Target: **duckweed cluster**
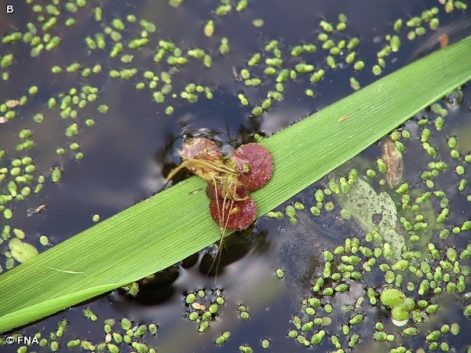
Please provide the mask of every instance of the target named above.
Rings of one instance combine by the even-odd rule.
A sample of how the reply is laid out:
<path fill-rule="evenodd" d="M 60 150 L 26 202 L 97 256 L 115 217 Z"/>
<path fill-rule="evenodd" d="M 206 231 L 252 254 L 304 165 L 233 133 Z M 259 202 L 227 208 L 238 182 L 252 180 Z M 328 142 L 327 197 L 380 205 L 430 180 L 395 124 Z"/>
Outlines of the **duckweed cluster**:
<path fill-rule="evenodd" d="M 185 317 L 190 321 L 194 322 L 198 325 L 197 330 L 200 334 L 205 332 L 211 327 L 211 322 L 217 319 L 226 303 L 226 299 L 222 294 L 221 290 L 217 289 L 197 289 L 187 293 L 184 298 L 184 303 L 186 308 Z M 244 321 L 250 319 L 250 313 L 249 308 L 240 302 L 237 306 L 237 315 L 239 319 Z M 223 331 L 214 338 L 214 343 L 219 346 L 223 345 L 231 338 L 231 331 Z M 260 346 L 264 349 L 269 349 L 271 346 L 271 342 L 269 338 L 265 337 L 260 339 Z M 253 352 L 253 348 L 249 345 L 240 345 L 239 349 L 241 353 Z"/>
<path fill-rule="evenodd" d="M 159 327 L 154 323 L 146 324 L 137 324 L 125 317 L 120 320 L 116 319 L 107 319 L 98 323 L 98 318 L 89 307 L 83 310 L 83 315 L 90 321 L 89 325 L 102 332 L 103 339 L 98 342 L 94 342 L 81 338 L 74 338 L 72 333 L 75 329 L 74 324 L 64 319 L 59 322 L 55 331 L 48 332 L 40 331 L 33 335 L 35 340 L 42 351 L 53 352 L 69 351 L 72 352 L 98 352 L 117 353 L 130 350 L 139 353 L 156 353 L 157 349 L 144 343 L 151 336 L 157 335 Z M 17 353 L 27 353 L 35 346 L 22 345 L 17 348 Z M 6 344 L 5 337 L 0 337 L 0 346 Z M 12 334 L 16 336 L 19 334 Z"/>
<path fill-rule="evenodd" d="M 220 289 L 209 290 L 201 289 L 198 290 L 187 293 L 184 300 L 187 310 L 185 316 L 188 320 L 196 323 L 198 332 L 203 333 L 210 327 L 210 323 L 216 319 L 222 306 L 225 304 L 225 299 Z M 228 334 L 216 337 L 216 344 L 222 344 L 229 338 Z"/>
<path fill-rule="evenodd" d="M 250 318 L 250 314 L 248 309 L 245 305 L 241 304 L 239 304 L 238 307 L 238 311 L 240 319 L 244 320 L 248 320 Z"/>
<path fill-rule="evenodd" d="M 306 208 L 316 217 L 341 207 L 337 214 L 339 219 L 356 221 L 365 233 L 362 237 L 355 236 L 345 239 L 343 244 L 323 252 L 323 265 L 312 280 L 311 292 L 302 302 L 300 313 L 292 317 L 290 329 L 287 335 L 301 345 L 312 347 L 328 342 L 336 353 L 349 351 L 362 341 L 371 339 L 388 344 L 391 352 L 452 351 L 449 335 L 459 335 L 459 326 L 457 322 L 444 323 L 437 329 L 429 329 L 436 325 L 441 308 L 439 303 L 442 296 L 451 296 L 464 299 L 469 288 L 471 245 L 469 241 L 461 248 L 462 240 L 450 238 L 471 230 L 471 222 L 467 213 L 461 214 L 462 220 L 450 211 L 450 204 L 465 197 L 468 202 L 466 179 L 467 167 L 466 154 L 459 150 L 458 136 L 450 136 L 443 142 L 443 132 L 435 138 L 433 132 L 445 129 L 446 116 L 462 99 L 462 92 L 458 90 L 433 105 L 405 126 L 417 128 L 416 136 L 404 126 L 394 131 L 381 144 L 393 142 L 402 159 L 408 159 L 407 149 L 418 140 L 423 146 L 425 171 L 414 181 L 404 180 L 398 186 L 387 184 L 387 176 L 392 167 L 384 154 L 377 161 L 376 167 L 366 167 L 362 175 L 354 168 L 342 177 L 330 177 L 324 188 L 317 187 L 313 193 L 313 206 L 305 201 L 303 207 L 286 206 L 286 213 L 274 210 L 267 215 L 272 218 L 281 219 L 286 215 L 290 223 L 295 223 L 296 212 Z M 363 319 L 375 311 L 387 311 L 394 325 L 401 328 L 387 332 L 385 323 L 378 320 L 371 331 Z M 441 189 L 440 174 L 458 180 L 455 191 Z M 423 336 L 423 348 L 408 344 L 404 337 Z M 342 304 L 346 294 L 352 298 L 348 304 Z M 462 314 L 469 316 L 471 310 L 468 305 Z M 337 321 L 341 322 L 342 333 L 338 333 L 338 325 Z M 378 278 L 382 278 L 382 285 L 378 285 Z M 379 195 L 374 188 L 383 190 Z M 370 331 L 371 337 L 365 336 Z"/>

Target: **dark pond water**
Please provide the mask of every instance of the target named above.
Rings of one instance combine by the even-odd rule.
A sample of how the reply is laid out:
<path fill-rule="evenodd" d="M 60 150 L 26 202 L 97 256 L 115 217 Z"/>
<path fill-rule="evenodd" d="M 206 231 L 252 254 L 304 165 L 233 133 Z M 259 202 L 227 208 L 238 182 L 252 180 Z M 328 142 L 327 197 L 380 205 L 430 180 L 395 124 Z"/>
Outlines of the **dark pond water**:
<path fill-rule="evenodd" d="M 438 31 L 428 31 L 413 41 L 407 40 L 407 29 L 400 32 L 402 43 L 400 50 L 386 59 L 385 75 L 438 48 L 445 33 L 451 43 L 471 34 L 471 10 L 446 12 L 440 2 L 412 1 L 361 0 L 349 3 L 343 1 L 273 0 L 252 1 L 244 12 L 215 17 L 211 12 L 218 6 L 216 1 L 187 1 L 178 8 L 171 7 L 166 0 L 126 2 L 90 2 L 86 8 L 65 16 L 76 18 L 77 24 L 69 29 L 60 22 L 56 31 L 63 41 L 59 48 L 31 59 L 28 44 L 0 45 L 0 57 L 12 52 L 16 59 L 8 70 L 11 79 L 0 82 L 0 102 L 21 97 L 31 85 L 39 86 L 39 93 L 18 109 L 19 113 L 13 120 L 0 124 L 0 150 L 5 149 L 11 159 L 24 155 L 15 151 L 19 130 L 26 128 L 33 130 L 35 146 L 28 154 L 34 159 L 38 174 L 48 175 L 52 166 L 64 169 L 60 184 L 46 183 L 43 190 L 13 205 L 14 217 L 10 220 L 1 219 L 0 224 L 21 228 L 29 241 L 42 250 L 38 235 L 46 234 L 52 246 L 93 225 L 92 215 L 98 214 L 105 219 L 161 190 L 164 186 L 164 177 L 179 161 L 177 152 L 186 134 L 202 132 L 223 143 L 234 146 L 254 139 L 254 134 L 270 135 L 351 93 L 350 77 L 355 76 L 363 87 L 377 79 L 370 69 L 376 62 L 376 54 L 386 43 L 385 34 L 393 33 L 392 24 L 398 18 L 408 19 L 433 6 L 440 7 Z M 297 213 L 297 223 L 263 217 L 249 230 L 226 240 L 217 276 L 206 274 L 213 261 L 214 248 L 207 249 L 180 264 L 158 274 L 156 282 L 142 286 L 139 295 L 133 299 L 115 291 L 15 331 L 27 337 L 40 331 L 45 338 L 63 318 L 70 322 L 64 337 L 59 338 L 60 352 L 78 351 L 82 348 L 66 348 L 66 341 L 78 338 L 97 343 L 104 341 L 103 319 L 127 317 L 137 324 L 154 322 L 159 325 L 159 333 L 139 340 L 164 352 L 238 352 L 241 345 L 250 345 L 255 352 L 262 352 L 261 339 L 269 338 L 272 352 L 305 352 L 306 348 L 288 336 L 293 315 L 300 315 L 302 301 L 309 294 L 313 278 L 323 270 L 322 251 L 342 244 L 347 237 L 365 233 L 354 220 L 341 219 L 338 204 L 334 212 L 315 217 L 308 211 L 313 202 L 313 191 L 328 185 L 327 177 L 279 207 L 282 212 L 295 201 L 305 202 L 306 209 Z M 288 67 L 302 61 L 289 55 L 290 47 L 313 42 L 319 47 L 316 53 L 303 55 L 303 60 L 326 70 L 325 79 L 313 85 L 307 76 L 286 83 L 284 97 L 260 117 L 250 116 L 253 106 L 260 103 L 274 86 L 274 79 L 264 75 L 260 68 L 249 69 L 265 80 L 261 87 L 247 87 L 234 76 L 234 67 L 239 73 L 253 53 L 260 51 L 271 39 L 278 39 Z M 130 65 L 108 57 L 109 49 L 89 51 L 83 39 L 103 31 L 105 24 L 93 20 L 95 6 L 102 6 L 105 22 L 132 14 L 156 23 L 158 31 L 150 36 L 152 44 L 136 52 Z M 336 41 L 356 36 L 361 40 L 357 56 L 367 64 L 363 71 L 357 72 L 343 62 L 332 71 L 325 63 L 326 52 L 320 48 L 317 36 L 321 31 L 318 24 L 322 18 L 335 23 L 340 12 L 348 16 L 348 26 L 345 32 L 332 34 Z M 461 153 L 471 152 L 471 88 L 467 86 L 462 100 L 450 107 L 444 130 L 433 134 L 432 141 L 447 162 L 455 166 L 448 156 L 446 136 L 457 136 Z M 145 70 L 172 71 L 174 92 L 178 94 L 190 82 L 210 87 L 214 98 L 188 102 L 178 97 L 156 105 L 149 89 L 135 90 Z M 80 133 L 70 139 L 63 132 L 71 123 L 70 119 L 61 119 L 59 110 L 48 110 L 47 103 L 50 97 L 85 84 L 96 86 L 100 92 L 97 102 L 79 112 Z M 447 341 L 455 352 L 465 352 L 470 341 L 465 333 L 471 331 L 471 322 L 463 317 L 463 309 L 469 302 L 469 275 L 467 293 L 440 296 L 441 311 L 430 319 L 422 333 L 448 323 L 460 322 L 461 335 L 447 337 Z M 205 333 L 198 333 L 197 324 L 186 319 L 185 294 L 201 288 L 222 290 L 226 303 Z M 398 336 L 394 344 L 375 344 L 370 336 L 376 321 L 384 321 L 387 332 L 400 333 L 390 322 L 389 313 L 378 309 L 362 309 L 368 320 L 358 331 L 362 339 L 354 351 L 383 352 L 402 344 L 415 350 L 422 347 L 427 351 L 423 336 L 412 338 Z M 209 70 L 194 60 L 177 70 L 152 61 L 155 46 L 160 39 L 171 40 L 181 49 L 202 48 L 213 56 L 213 65 Z M 403 180 L 418 189 L 425 190 L 420 175 L 430 161 L 422 150 L 417 117 L 404 125 L 413 137 L 406 144 Z M 458 224 L 471 216 L 467 193 L 457 191 L 458 176 L 452 172 L 436 179 L 450 200 L 449 224 Z M 1 14 L 0 33 L 5 34 L 17 30 L 24 31 L 27 21 L 38 21 L 29 4 L 18 3 L 14 15 Z M 340 177 L 355 167 L 362 176 L 367 168 L 376 168 L 376 161 L 381 155 L 381 144 L 371 147 L 332 174 Z M 332 302 L 352 306 L 364 286 L 381 287 L 385 281 L 376 274 L 367 283 L 350 286 L 351 295 L 338 295 Z M 64 68 L 79 61 L 83 68 L 101 63 L 104 72 L 85 78 L 79 72 L 52 74 L 49 69 L 56 64 Z M 108 70 L 135 66 L 140 72 L 128 81 L 109 78 Z M 464 249 L 469 242 L 469 232 L 462 232 L 462 237 L 453 235 L 439 245 Z M 203 26 L 210 17 L 215 19 L 216 30 L 212 39 L 203 36 Z M 127 39 L 138 37 L 141 30 L 138 25 L 127 24 L 122 36 Z M 229 38 L 230 52 L 226 55 L 217 54 L 221 36 Z M 79 161 L 73 159 L 76 153 L 66 148 L 72 142 L 78 142 L 85 158 Z M 214 338 L 225 331 L 231 331 L 230 339 L 221 347 L 215 345 Z M 241 302 L 250 309 L 250 320 L 240 320 L 237 310 Z M 28 218 L 27 209 L 47 203 L 46 212 Z M 95 323 L 86 318 L 81 311 L 90 307 L 99 318 Z M 332 325 L 341 330 L 342 313 L 334 311 Z M 372 179 L 371 184 L 377 191 L 395 192 Z M 17 352 L 18 344 L 0 346 L 0 352 Z M 28 351 L 45 352 L 51 348 L 31 344 Z M 243 92 L 252 104 L 241 105 L 237 96 Z M 85 126 L 86 117 L 94 117 L 96 124 L 92 129 Z M 282 281 L 273 273 L 276 268 L 284 269 L 285 277 Z M 96 111 L 100 103 L 110 106 L 105 115 Z M 333 351 L 334 347 L 325 343 L 314 351 Z M 44 114 L 45 120 L 39 124 L 31 118 L 38 113 Z M 263 19 L 264 25 L 258 29 L 251 23 L 256 19 Z M 164 113 L 167 104 L 175 109 L 169 117 Z M 309 87 L 315 91 L 315 98 L 304 94 Z M 128 345 L 121 345 L 121 352 L 134 351 Z M 57 156 L 56 149 L 66 149 L 64 156 Z M 6 160 L 0 160 L 0 168 L 7 166 Z M 2 252 L 7 249 L 6 242 L 0 245 Z M 4 254 L 0 258 L 5 272 Z M 464 177 L 470 183 L 469 171 Z"/>

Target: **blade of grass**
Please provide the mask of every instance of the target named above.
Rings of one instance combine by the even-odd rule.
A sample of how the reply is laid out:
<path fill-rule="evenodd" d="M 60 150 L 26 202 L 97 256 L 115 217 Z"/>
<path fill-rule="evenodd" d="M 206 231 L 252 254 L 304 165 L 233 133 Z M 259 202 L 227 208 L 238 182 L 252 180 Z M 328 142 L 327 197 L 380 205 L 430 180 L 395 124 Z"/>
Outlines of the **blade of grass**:
<path fill-rule="evenodd" d="M 191 193 L 204 185 L 196 178 L 191 178 L 150 198 L 79 234 L 0 276 L 0 332 L 26 324 L 92 297 L 139 279 L 167 267 L 212 243 L 219 237 L 218 228 L 209 217 L 208 202 L 204 193 Z M 471 38 L 467 38 L 452 46 L 441 50 L 415 62 L 263 141 L 274 155 L 275 173 L 270 183 L 254 194 L 261 215 L 282 203 L 358 153 L 400 124 L 453 89 L 471 79 Z"/>

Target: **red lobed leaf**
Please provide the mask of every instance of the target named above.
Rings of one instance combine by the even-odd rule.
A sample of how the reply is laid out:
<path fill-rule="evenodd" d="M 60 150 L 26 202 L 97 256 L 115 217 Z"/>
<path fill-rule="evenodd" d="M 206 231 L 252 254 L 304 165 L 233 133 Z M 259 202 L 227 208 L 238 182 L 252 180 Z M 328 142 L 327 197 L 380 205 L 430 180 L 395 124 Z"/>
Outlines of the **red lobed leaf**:
<path fill-rule="evenodd" d="M 191 138 L 185 141 L 184 145 L 179 152 L 180 155 L 183 160 L 197 159 L 204 160 L 213 161 L 222 159 L 222 154 L 219 148 L 215 142 L 207 138 L 201 137 L 196 138 Z"/>
<path fill-rule="evenodd" d="M 236 231 L 242 230 L 248 228 L 256 219 L 256 205 L 253 199 L 247 196 L 247 199 L 240 201 L 228 200 L 224 203 L 223 199 L 219 198 L 211 200 L 209 207 L 212 218 L 221 228 Z"/>
<path fill-rule="evenodd" d="M 273 162 L 271 153 L 264 147 L 256 143 L 250 143 L 241 146 L 234 151 L 234 155 L 230 158 L 234 162 L 239 173 L 239 181 L 250 191 L 254 191 L 262 187 L 270 180 L 273 173 Z"/>

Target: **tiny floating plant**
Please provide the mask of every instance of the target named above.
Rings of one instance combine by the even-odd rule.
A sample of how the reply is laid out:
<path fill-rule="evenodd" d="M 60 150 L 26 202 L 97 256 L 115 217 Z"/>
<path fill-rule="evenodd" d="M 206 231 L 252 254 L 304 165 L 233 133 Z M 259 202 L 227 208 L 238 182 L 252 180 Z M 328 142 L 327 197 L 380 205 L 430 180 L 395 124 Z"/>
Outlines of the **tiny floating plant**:
<path fill-rule="evenodd" d="M 206 192 L 210 200 L 209 207 L 210 214 L 214 221 L 219 225 L 221 234 L 221 244 L 226 230 L 239 231 L 246 229 L 256 221 L 256 205 L 249 192 L 257 190 L 266 185 L 271 178 L 273 171 L 272 155 L 266 148 L 256 143 L 250 143 L 239 146 L 230 156 L 224 156 L 215 142 L 205 137 L 195 137 L 186 140 L 179 152 L 182 163 L 169 174 L 167 180 L 172 179 L 181 169 L 186 168 L 207 182 Z"/>
<path fill-rule="evenodd" d="M 383 305 L 391 310 L 391 319 L 394 325 L 400 327 L 405 326 L 409 320 L 410 314 L 415 308 L 415 303 L 413 299 L 407 297 L 401 290 L 394 288 L 387 288 L 382 291 L 380 296 L 380 300 Z"/>

